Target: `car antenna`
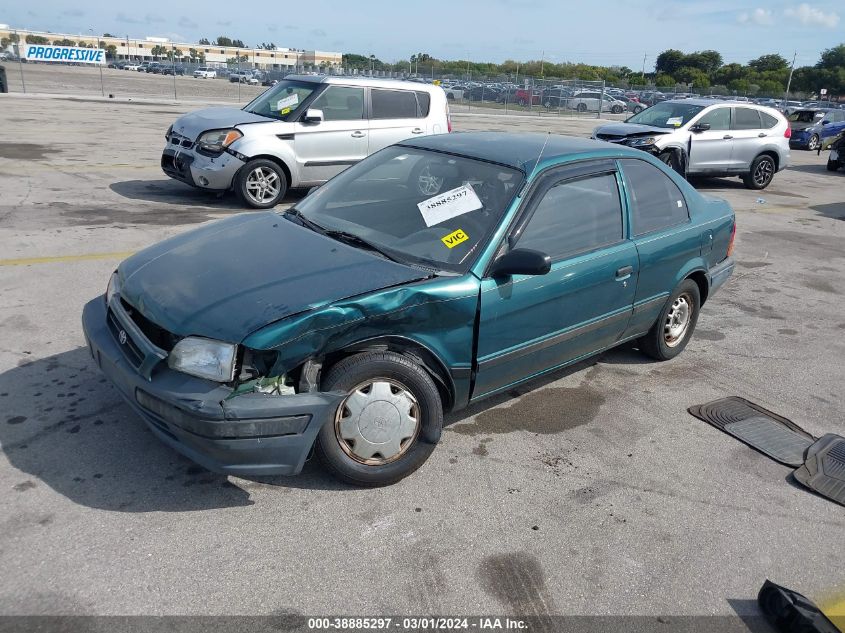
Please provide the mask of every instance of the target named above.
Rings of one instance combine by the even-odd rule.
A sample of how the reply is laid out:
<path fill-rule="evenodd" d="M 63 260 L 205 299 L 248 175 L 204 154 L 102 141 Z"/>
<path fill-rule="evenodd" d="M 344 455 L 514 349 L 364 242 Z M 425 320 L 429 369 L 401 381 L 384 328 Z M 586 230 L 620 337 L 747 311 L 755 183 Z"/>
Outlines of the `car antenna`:
<path fill-rule="evenodd" d="M 534 175 L 541 159 L 552 131 L 549 131 L 544 141 L 543 145 L 535 163 L 535 166 L 530 174 L 529 179 Z"/>

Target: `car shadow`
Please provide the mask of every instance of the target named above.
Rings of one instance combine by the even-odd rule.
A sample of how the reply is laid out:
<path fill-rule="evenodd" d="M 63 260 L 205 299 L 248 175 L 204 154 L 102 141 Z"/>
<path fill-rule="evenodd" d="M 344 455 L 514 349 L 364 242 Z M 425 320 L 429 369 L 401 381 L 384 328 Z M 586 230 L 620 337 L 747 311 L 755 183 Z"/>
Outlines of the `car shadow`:
<path fill-rule="evenodd" d="M 728 598 L 727 601 L 729 605 L 745 626 L 752 633 L 776 633 L 777 629 L 773 628 L 769 623 L 762 612 L 756 599 L 742 599 Z"/>
<path fill-rule="evenodd" d="M 14 494 L 22 494 L 43 484 L 76 503 L 94 508 L 122 512 L 173 512 L 196 511 L 253 505 L 249 490 L 263 485 L 324 490 L 343 490 L 350 488 L 334 479 L 310 461 L 301 475 L 291 477 L 231 478 L 205 470 L 160 442 L 99 372 L 86 347 L 73 350 L 41 359 L 20 361 L 17 366 L 0 374 L 0 450 L 20 475 L 13 487 Z"/>
<path fill-rule="evenodd" d="M 793 171 L 805 173 L 821 174 L 825 174 L 829 173 L 825 163 L 820 164 L 800 165 L 791 166 L 787 168 L 789 171 Z M 830 172 L 831 176 L 834 172 Z"/>
<path fill-rule="evenodd" d="M 690 176 L 689 181 L 696 190 L 734 189 L 746 189 L 742 180 L 736 177 L 721 177 L 719 178 L 695 177 Z"/>
<path fill-rule="evenodd" d="M 215 192 L 199 189 L 171 179 L 155 179 L 153 180 L 133 180 L 114 182 L 108 186 L 111 190 L 122 197 L 133 200 L 139 200 L 183 207 L 187 206 L 239 211 L 252 211 L 232 191 L 222 192 Z M 294 203 L 303 198 L 308 190 L 289 190 L 281 204 Z"/>
<path fill-rule="evenodd" d="M 828 218 L 840 220 L 845 220 L 845 202 L 840 202 L 836 203 L 832 203 L 812 206 L 809 208 Z"/>

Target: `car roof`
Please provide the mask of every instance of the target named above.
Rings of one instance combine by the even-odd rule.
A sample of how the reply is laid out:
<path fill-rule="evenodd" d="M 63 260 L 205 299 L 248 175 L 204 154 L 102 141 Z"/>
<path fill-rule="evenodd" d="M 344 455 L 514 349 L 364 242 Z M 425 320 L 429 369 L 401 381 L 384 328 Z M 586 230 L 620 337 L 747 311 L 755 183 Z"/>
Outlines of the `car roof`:
<path fill-rule="evenodd" d="M 641 151 L 590 139 L 552 134 L 531 133 L 477 132 L 461 132 L 427 136 L 417 139 L 409 139 L 398 144 L 404 146 L 446 152 L 501 164 L 516 168 L 528 173 L 532 171 L 542 153 L 542 160 L 567 158 L 603 152 L 608 155 L 642 157 Z"/>
<path fill-rule="evenodd" d="M 390 88 L 398 88 L 417 91 L 424 90 L 431 92 L 438 90 L 442 90 L 441 86 L 430 84 L 400 80 L 380 79 L 365 77 L 343 76 L 313 75 L 286 75 L 285 80 L 303 81 L 314 83 L 340 84 L 349 86 L 358 85 L 367 87 Z"/>

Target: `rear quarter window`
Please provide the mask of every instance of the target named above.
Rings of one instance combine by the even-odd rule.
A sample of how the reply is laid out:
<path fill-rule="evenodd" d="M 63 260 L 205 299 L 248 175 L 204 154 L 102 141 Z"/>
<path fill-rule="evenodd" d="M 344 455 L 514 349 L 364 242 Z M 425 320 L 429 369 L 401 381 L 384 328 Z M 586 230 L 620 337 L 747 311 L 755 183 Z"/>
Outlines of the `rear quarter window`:
<path fill-rule="evenodd" d="M 761 111 L 760 115 L 764 129 L 769 129 L 776 126 L 778 122 L 777 118 L 767 113 Z"/>
<path fill-rule="evenodd" d="M 419 116 L 423 118 L 427 117 L 429 113 L 430 109 L 430 93 L 422 91 L 417 91 L 416 95 L 418 103 L 419 112 Z"/>
<path fill-rule="evenodd" d="M 656 167 L 644 161 L 633 159 L 625 159 L 621 161 L 626 183 L 632 204 L 631 212 L 632 232 L 633 236 L 640 236 L 684 223 L 690 220 L 685 198 L 679 189 L 669 177 Z"/>

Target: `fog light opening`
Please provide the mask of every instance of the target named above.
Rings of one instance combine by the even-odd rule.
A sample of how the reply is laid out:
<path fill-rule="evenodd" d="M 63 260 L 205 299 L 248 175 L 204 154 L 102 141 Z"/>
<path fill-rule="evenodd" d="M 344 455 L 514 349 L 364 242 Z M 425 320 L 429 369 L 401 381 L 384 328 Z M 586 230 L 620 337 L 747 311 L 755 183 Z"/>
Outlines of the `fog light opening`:
<path fill-rule="evenodd" d="M 208 186 L 209 182 L 208 179 L 203 176 L 200 176 L 199 179 L 200 184 L 203 186 Z"/>

